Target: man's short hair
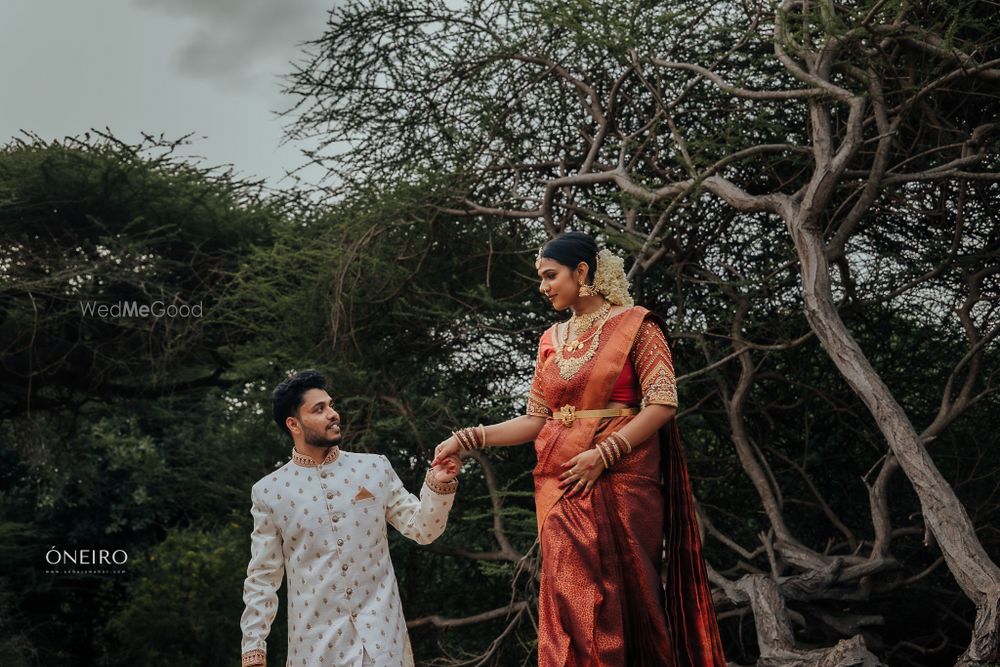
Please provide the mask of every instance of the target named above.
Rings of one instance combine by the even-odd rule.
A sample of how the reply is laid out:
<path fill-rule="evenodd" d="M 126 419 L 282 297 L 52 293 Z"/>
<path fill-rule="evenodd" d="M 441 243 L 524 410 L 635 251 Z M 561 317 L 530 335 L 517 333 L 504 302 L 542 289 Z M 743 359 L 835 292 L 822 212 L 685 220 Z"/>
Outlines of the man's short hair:
<path fill-rule="evenodd" d="M 287 426 L 286 421 L 289 416 L 298 416 L 298 409 L 302 402 L 304 394 L 311 389 L 326 389 L 326 379 L 322 374 L 315 370 L 310 369 L 298 372 L 284 380 L 273 390 L 271 395 L 273 419 L 279 427 L 291 438 L 291 433 Z"/>

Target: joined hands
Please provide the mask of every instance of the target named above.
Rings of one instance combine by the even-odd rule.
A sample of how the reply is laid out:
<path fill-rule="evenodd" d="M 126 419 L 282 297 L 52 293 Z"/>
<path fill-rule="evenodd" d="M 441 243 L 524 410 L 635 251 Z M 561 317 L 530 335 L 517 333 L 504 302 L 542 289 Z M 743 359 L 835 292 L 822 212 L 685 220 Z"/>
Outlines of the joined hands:
<path fill-rule="evenodd" d="M 435 469 L 450 459 L 459 462 L 459 457 L 461 448 L 455 436 L 451 436 L 439 444 L 435 449 L 435 457 L 431 464 Z"/>
<path fill-rule="evenodd" d="M 435 458 L 431 465 L 433 470 L 434 477 L 437 482 L 446 483 L 452 481 L 458 474 L 461 464 L 459 455 L 453 455 Z"/>

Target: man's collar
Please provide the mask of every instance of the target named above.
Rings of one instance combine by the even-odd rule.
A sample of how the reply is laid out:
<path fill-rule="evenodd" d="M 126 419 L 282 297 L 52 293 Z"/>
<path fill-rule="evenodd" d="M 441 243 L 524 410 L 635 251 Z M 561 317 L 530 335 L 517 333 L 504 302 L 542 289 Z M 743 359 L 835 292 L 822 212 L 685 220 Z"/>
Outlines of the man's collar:
<path fill-rule="evenodd" d="M 296 464 L 305 467 L 318 467 L 316 461 L 311 457 L 297 451 L 293 445 L 292 454 L 292 461 Z M 330 449 L 322 463 L 324 465 L 334 462 L 339 457 L 339 447 L 335 445 Z"/>

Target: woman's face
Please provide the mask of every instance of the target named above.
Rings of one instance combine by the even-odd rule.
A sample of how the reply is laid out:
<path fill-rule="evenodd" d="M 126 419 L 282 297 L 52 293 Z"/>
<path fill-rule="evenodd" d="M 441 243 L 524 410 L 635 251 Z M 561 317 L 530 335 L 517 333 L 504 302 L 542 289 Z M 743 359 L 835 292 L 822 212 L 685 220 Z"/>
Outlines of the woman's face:
<path fill-rule="evenodd" d="M 575 271 L 551 258 L 542 258 L 538 265 L 538 273 L 540 281 L 539 291 L 548 299 L 555 310 L 560 311 L 571 307 L 579 295 L 580 268 Z M 584 273 L 588 265 L 581 263 Z"/>

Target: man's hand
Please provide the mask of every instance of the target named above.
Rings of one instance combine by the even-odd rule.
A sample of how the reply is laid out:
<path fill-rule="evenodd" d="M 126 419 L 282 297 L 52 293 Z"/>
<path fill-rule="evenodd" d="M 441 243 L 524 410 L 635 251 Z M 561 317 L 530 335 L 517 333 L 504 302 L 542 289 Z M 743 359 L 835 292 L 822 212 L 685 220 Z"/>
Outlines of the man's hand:
<path fill-rule="evenodd" d="M 456 454 L 444 457 L 437 457 L 435 461 L 440 460 L 439 464 L 433 467 L 433 472 L 436 482 L 445 483 L 452 481 L 458 474 L 461 464 L 459 456 Z"/>

